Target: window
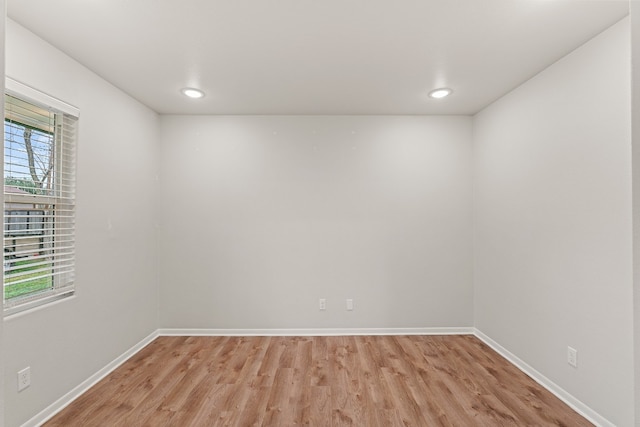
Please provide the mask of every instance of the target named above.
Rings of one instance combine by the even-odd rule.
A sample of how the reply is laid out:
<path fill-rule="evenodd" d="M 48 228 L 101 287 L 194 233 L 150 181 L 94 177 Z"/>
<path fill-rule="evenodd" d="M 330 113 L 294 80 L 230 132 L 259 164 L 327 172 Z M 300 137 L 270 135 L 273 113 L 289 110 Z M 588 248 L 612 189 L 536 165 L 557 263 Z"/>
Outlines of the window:
<path fill-rule="evenodd" d="M 75 108 L 8 78 L 5 98 L 4 145 L 4 313 L 12 313 L 72 295 L 74 291 L 75 249 L 74 229 L 75 195 L 75 141 L 78 112 Z"/>

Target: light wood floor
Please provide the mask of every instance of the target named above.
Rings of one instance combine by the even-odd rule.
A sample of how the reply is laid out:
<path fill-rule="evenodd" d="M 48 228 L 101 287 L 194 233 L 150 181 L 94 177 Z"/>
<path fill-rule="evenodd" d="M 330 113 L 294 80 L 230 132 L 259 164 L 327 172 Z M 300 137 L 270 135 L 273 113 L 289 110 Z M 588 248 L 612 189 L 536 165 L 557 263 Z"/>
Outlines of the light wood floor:
<path fill-rule="evenodd" d="M 159 337 L 48 422 L 45 426 L 284 426 L 299 425 L 322 426 L 585 426 L 591 424 L 473 336 L 365 336 L 361 337 Z"/>

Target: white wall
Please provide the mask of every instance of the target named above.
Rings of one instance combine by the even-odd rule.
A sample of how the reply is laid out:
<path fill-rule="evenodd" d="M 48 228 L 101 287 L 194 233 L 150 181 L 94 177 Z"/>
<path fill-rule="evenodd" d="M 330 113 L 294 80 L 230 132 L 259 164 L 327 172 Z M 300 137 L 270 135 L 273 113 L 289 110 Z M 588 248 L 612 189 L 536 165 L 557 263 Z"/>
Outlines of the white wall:
<path fill-rule="evenodd" d="M 5 393 L 7 426 L 17 426 L 30 418 L 121 354 L 157 328 L 157 289 L 155 265 L 154 191 L 157 169 L 158 116 L 9 19 L 7 26 L 7 75 L 80 108 L 77 181 L 77 253 L 76 297 L 34 312 L 6 319 L 4 325 L 5 366 L 7 374 Z M 27 366 L 31 366 L 32 386 L 17 394 L 16 371 Z"/>
<path fill-rule="evenodd" d="M 634 315 L 634 347 L 635 373 L 634 377 L 635 409 L 636 424 L 640 424 L 640 292 L 640 89 L 639 85 L 640 81 L 640 0 L 631 0 L 630 5 L 631 39 L 632 71 L 631 77 L 632 85 L 632 102 L 631 106 L 632 118 L 632 158 L 633 180 L 633 249 Z"/>
<path fill-rule="evenodd" d="M 161 120 L 161 207 L 160 300 L 161 326 L 179 328 L 320 328 L 467 327 L 472 325 L 471 250 L 471 117 L 281 116 L 277 117 L 163 116 Z M 344 299 L 353 297 L 356 310 L 347 313 Z M 327 311 L 318 311 L 318 298 L 327 298 Z"/>
<path fill-rule="evenodd" d="M 633 349 L 631 219 L 630 65 L 629 20 L 625 19 L 481 112 L 474 118 L 475 206 L 474 286 L 476 327 L 580 400 L 617 425 L 633 425 Z M 578 370 L 567 365 L 567 345 L 578 349 Z"/>

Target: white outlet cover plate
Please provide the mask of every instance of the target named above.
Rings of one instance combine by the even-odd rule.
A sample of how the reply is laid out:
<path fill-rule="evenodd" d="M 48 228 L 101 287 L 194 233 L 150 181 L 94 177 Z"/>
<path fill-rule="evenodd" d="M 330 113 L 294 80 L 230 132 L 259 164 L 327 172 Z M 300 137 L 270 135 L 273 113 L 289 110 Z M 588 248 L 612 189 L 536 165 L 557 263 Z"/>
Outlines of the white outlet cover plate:
<path fill-rule="evenodd" d="M 21 391 L 25 389 L 30 386 L 30 367 L 27 367 L 18 372 L 18 391 Z"/>
<path fill-rule="evenodd" d="M 567 358 L 568 364 L 574 367 L 577 367 L 577 350 L 571 347 L 568 347 Z"/>

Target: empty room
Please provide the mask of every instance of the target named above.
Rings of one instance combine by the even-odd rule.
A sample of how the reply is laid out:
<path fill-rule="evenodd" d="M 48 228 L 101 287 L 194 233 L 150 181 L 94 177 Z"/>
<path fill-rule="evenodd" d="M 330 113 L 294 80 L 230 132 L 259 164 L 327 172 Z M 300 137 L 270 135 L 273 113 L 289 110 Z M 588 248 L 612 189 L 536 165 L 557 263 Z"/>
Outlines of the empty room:
<path fill-rule="evenodd" d="M 0 324 L 0 426 L 547 426 L 639 426 L 640 369 L 634 348 L 640 343 L 640 233 L 634 230 L 640 222 L 640 99 L 631 82 L 640 81 L 640 4 L 619 0 L 178 0 L 0 0 L 6 12 L 2 25 L 4 77 L 4 320 Z"/>

